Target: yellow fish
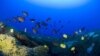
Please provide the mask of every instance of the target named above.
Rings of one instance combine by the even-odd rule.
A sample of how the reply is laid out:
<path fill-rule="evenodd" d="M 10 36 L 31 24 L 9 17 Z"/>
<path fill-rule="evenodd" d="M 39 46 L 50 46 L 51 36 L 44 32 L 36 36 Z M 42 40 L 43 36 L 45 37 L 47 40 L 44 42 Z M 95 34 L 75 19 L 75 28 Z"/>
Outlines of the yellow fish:
<path fill-rule="evenodd" d="M 66 44 L 61 43 L 60 46 L 61 48 L 65 49 L 66 48 Z"/>

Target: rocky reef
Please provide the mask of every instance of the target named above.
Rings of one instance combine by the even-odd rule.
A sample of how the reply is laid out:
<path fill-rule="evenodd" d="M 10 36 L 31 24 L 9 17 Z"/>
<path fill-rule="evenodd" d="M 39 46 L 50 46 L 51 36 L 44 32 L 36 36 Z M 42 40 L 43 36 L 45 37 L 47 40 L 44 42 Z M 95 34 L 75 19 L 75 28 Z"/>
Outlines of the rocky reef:
<path fill-rule="evenodd" d="M 19 43 L 17 39 L 13 37 L 6 34 L 0 34 L 0 55 L 5 56 L 45 56 L 46 55 L 48 51 L 48 47 L 43 46 L 39 46 L 32 48 L 30 48 L 26 46 L 21 45 L 20 41 Z"/>
<path fill-rule="evenodd" d="M 45 36 L 38 35 L 38 36 L 35 35 L 29 36 L 29 34 L 21 31 L 15 30 L 14 28 L 10 27 L 7 26 L 2 23 L 0 23 L 0 56 L 99 56 L 100 54 L 100 32 L 99 30 L 91 32 L 87 32 L 83 34 L 82 32 L 77 32 L 73 35 L 71 35 L 65 34 L 61 36 L 63 37 L 56 37 L 58 38 L 54 37 L 48 36 L 43 35 Z"/>

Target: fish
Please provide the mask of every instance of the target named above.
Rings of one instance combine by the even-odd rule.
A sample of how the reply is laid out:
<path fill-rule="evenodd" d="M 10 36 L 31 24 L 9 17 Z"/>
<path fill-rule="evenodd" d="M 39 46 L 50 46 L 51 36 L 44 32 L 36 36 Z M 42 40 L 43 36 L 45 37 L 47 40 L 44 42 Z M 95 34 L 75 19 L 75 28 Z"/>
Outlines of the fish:
<path fill-rule="evenodd" d="M 70 52 L 71 50 L 74 54 L 75 53 L 76 47 L 72 46 L 74 47 L 71 47 Z"/>
<path fill-rule="evenodd" d="M 76 31 L 73 33 L 73 37 L 78 35 L 79 33 L 80 32 Z"/>
<path fill-rule="evenodd" d="M 35 22 L 35 19 L 30 19 L 31 22 Z"/>
<path fill-rule="evenodd" d="M 48 48 L 48 46 L 46 45 L 43 46 L 46 48 Z"/>
<path fill-rule="evenodd" d="M 83 36 L 82 35 L 81 40 L 85 40 L 85 37 Z"/>
<path fill-rule="evenodd" d="M 43 21 L 42 20 L 41 25 L 47 27 L 49 25 L 45 22 Z"/>
<path fill-rule="evenodd" d="M 37 29 L 33 28 L 32 29 L 33 33 L 36 34 L 37 33 Z"/>
<path fill-rule="evenodd" d="M 50 17 L 46 19 L 46 22 L 48 22 L 52 19 Z"/>
<path fill-rule="evenodd" d="M 0 22 L 0 34 L 3 34 L 7 31 L 6 28 L 7 25 L 3 25 L 5 24 L 2 22 Z"/>
<path fill-rule="evenodd" d="M 68 48 L 70 48 L 73 44 L 79 42 L 77 41 L 67 41 L 69 42 L 65 42 L 63 43 L 67 44 Z"/>
<path fill-rule="evenodd" d="M 25 20 L 25 18 L 23 17 L 18 17 L 18 21 L 20 22 L 24 22 Z"/>
<path fill-rule="evenodd" d="M 14 33 L 14 29 L 10 29 L 10 33 Z"/>
<path fill-rule="evenodd" d="M 90 32 L 85 35 L 85 36 L 89 38 L 88 39 L 92 38 L 90 37 L 94 38 L 99 36 L 99 34 L 97 34 L 94 32 Z"/>
<path fill-rule="evenodd" d="M 25 27 L 24 32 L 27 32 L 27 28 L 26 29 Z"/>
<path fill-rule="evenodd" d="M 62 43 L 60 45 L 61 48 L 65 49 L 66 48 L 66 44 Z"/>
<path fill-rule="evenodd" d="M 92 37 L 94 38 L 99 36 L 99 34 L 96 34 Z"/>
<path fill-rule="evenodd" d="M 80 34 L 81 33 L 85 31 L 85 27 L 83 27 L 79 29 Z"/>
<path fill-rule="evenodd" d="M 63 34 L 63 38 L 67 39 L 68 37 L 68 35 L 67 34 Z"/>
<path fill-rule="evenodd" d="M 2 22 L 0 22 L 0 28 L 2 28 L 2 29 L 7 27 L 7 25 L 6 25 Z"/>
<path fill-rule="evenodd" d="M 94 33 L 96 32 L 91 32 L 87 34 L 89 35 L 87 36 L 91 37 L 96 34 Z"/>
<path fill-rule="evenodd" d="M 4 28 L 6 26 L 2 23 L 0 23 L 0 28 Z"/>
<path fill-rule="evenodd" d="M 41 28 L 41 23 L 40 22 L 36 22 L 35 26 L 36 24 L 36 28 Z"/>
<path fill-rule="evenodd" d="M 25 18 L 21 16 L 17 16 L 12 19 L 15 21 L 21 22 L 21 23 L 25 21 Z"/>
<path fill-rule="evenodd" d="M 23 16 L 27 17 L 29 15 L 27 11 L 22 11 Z"/>
<path fill-rule="evenodd" d="M 73 36 L 74 36 L 78 35 L 83 34 L 84 30 L 85 32 L 85 27 L 83 27 L 74 32 Z"/>
<path fill-rule="evenodd" d="M 92 43 L 90 47 L 87 48 L 87 53 L 89 53 L 89 55 L 92 51 L 95 45 L 95 43 Z"/>

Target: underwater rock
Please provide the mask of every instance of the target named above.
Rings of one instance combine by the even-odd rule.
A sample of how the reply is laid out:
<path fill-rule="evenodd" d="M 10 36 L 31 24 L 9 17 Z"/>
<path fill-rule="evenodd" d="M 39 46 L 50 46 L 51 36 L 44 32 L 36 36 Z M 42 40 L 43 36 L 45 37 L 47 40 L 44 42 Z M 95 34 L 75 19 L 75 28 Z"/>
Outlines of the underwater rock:
<path fill-rule="evenodd" d="M 0 55 L 7 56 L 46 56 L 48 52 L 49 48 L 44 46 L 39 46 L 32 48 L 30 48 L 26 46 L 21 45 L 19 41 L 18 43 L 18 40 L 15 38 L 6 34 L 0 34 Z"/>
<path fill-rule="evenodd" d="M 17 43 L 19 42 L 13 37 L 7 35 L 1 34 L 0 35 L 0 50 L 3 54 L 5 56 L 26 56 L 27 54 L 27 50 L 26 52 L 27 48 L 26 48 L 22 46 L 23 47 L 19 46 L 20 44 L 21 43 Z"/>
<path fill-rule="evenodd" d="M 88 33 L 90 32 L 83 34 L 78 34 L 71 36 L 65 34 L 64 33 L 63 38 L 54 38 L 50 36 L 49 37 L 45 35 L 44 36 L 38 35 L 38 36 L 34 34 L 33 36 L 29 36 L 30 34 L 28 36 L 28 33 L 20 31 L 18 31 L 15 29 L 11 27 L 7 27 L 7 26 L 3 28 L 6 31 L 2 31 L 2 26 L 0 29 L 1 30 L 0 37 L 0 56 L 99 56 L 100 54 L 100 32 L 92 32 Z M 92 49 L 91 51 L 91 48 L 89 48 L 93 42 L 95 44 Z M 46 46 L 41 46 L 41 45 L 45 45 Z M 87 53 L 87 49 L 89 50 Z M 1 22 L 0 24 L 3 25 Z"/>
<path fill-rule="evenodd" d="M 31 47 L 38 46 L 38 44 L 36 42 L 32 41 L 33 40 L 29 38 L 31 37 L 24 35 L 26 34 L 22 34 L 17 32 L 16 32 L 15 31 L 14 36 L 20 43 L 21 41 L 21 44 L 27 46 L 27 47 Z"/>
<path fill-rule="evenodd" d="M 44 46 L 39 46 L 34 48 L 33 47 L 34 52 L 34 56 L 47 56 L 47 54 L 49 50 L 49 48 Z"/>
<path fill-rule="evenodd" d="M 33 41 L 31 37 L 27 36 L 28 35 L 24 32 L 19 31 L 13 28 L 8 26 L 1 28 L 1 26 L 5 26 L 3 22 L 0 22 L 0 34 L 6 34 L 14 37 L 22 44 L 29 47 L 33 47 L 39 45 L 34 41 Z M 31 39 L 30 40 L 30 38 L 31 38 Z"/>

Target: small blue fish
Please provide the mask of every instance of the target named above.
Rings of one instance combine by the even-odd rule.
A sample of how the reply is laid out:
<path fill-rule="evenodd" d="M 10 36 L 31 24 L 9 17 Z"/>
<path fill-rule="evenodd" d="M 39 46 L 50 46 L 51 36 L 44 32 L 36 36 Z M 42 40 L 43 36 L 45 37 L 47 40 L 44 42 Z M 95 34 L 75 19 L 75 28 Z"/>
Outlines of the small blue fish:
<path fill-rule="evenodd" d="M 26 17 L 29 15 L 27 11 L 22 11 L 23 16 Z"/>
<path fill-rule="evenodd" d="M 90 47 L 87 48 L 87 53 L 89 53 L 89 55 L 92 51 L 95 45 L 93 42 Z"/>
<path fill-rule="evenodd" d="M 91 37 L 95 34 L 95 32 L 92 32 L 88 33 L 88 36 Z"/>

